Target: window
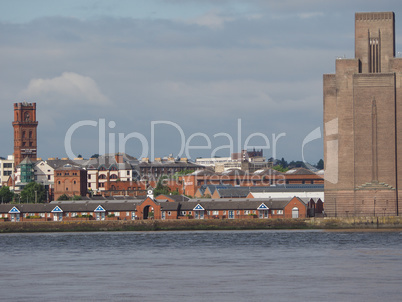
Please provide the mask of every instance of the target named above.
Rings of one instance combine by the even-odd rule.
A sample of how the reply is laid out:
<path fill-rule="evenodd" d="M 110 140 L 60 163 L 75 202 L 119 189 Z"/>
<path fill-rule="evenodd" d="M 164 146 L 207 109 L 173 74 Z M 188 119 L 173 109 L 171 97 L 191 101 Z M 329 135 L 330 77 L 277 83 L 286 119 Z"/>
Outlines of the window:
<path fill-rule="evenodd" d="M 127 171 L 127 175 L 129 176 L 130 175 L 130 171 Z"/>
<path fill-rule="evenodd" d="M 91 183 L 88 183 L 88 187 L 90 188 L 91 187 Z"/>
<path fill-rule="evenodd" d="M 171 214 L 170 210 L 169 212 L 168 210 L 168 216 L 172 215 Z"/>
<path fill-rule="evenodd" d="M 117 179 L 118 177 L 118 176 L 114 174 L 110 176 L 110 179 Z"/>
<path fill-rule="evenodd" d="M 283 214 L 283 210 L 278 210 L 277 209 L 276 214 L 281 215 Z"/>
<path fill-rule="evenodd" d="M 236 213 L 238 215 L 240 215 L 240 211 L 238 209 Z"/>
<path fill-rule="evenodd" d="M 115 217 L 116 216 L 120 216 L 120 212 L 114 212 Z"/>
<path fill-rule="evenodd" d="M 226 210 L 224 210 L 223 213 L 223 215 L 226 215 Z"/>
<path fill-rule="evenodd" d="M 250 210 L 244 210 L 244 215 L 249 215 L 250 214 Z"/>
<path fill-rule="evenodd" d="M 88 179 L 91 179 L 91 174 L 88 174 Z"/>
<path fill-rule="evenodd" d="M 212 210 L 212 215 L 219 215 L 219 211 L 214 210 L 213 212 Z"/>
<path fill-rule="evenodd" d="M 126 216 L 130 216 L 130 212 L 126 212 Z"/>
<path fill-rule="evenodd" d="M 29 131 L 29 137 L 31 140 L 32 136 L 32 131 Z"/>
<path fill-rule="evenodd" d="M 99 179 L 106 179 L 106 175 L 103 175 L 103 174 L 99 176 Z"/>
<path fill-rule="evenodd" d="M 47 177 L 49 181 L 51 179 L 51 175 L 49 175 Z"/>
<path fill-rule="evenodd" d="M 181 215 L 186 215 L 186 211 L 181 211 Z"/>

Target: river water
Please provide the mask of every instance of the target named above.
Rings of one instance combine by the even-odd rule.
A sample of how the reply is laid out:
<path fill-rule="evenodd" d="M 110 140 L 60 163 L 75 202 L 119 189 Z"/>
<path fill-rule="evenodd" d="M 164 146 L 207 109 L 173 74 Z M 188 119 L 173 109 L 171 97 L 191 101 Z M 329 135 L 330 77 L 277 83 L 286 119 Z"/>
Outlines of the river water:
<path fill-rule="evenodd" d="M 338 232 L 316 231 L 269 231 L 200 231 L 178 232 L 130 232 L 7 234 L 0 234 L 0 257 L 1 261 L 0 296 L 2 300 L 25 301 L 323 301 L 402 301 L 402 232 Z"/>

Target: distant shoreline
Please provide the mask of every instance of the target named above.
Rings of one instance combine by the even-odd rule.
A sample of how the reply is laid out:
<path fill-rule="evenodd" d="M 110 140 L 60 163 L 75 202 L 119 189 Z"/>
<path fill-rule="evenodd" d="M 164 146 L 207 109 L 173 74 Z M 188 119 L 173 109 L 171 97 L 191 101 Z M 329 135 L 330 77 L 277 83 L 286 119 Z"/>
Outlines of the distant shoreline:
<path fill-rule="evenodd" d="M 93 232 L 116 231 L 166 231 L 189 230 L 266 230 L 270 229 L 275 230 L 286 229 L 288 230 L 319 229 L 327 231 L 340 231 L 344 232 L 365 231 L 402 231 L 402 217 L 364 217 L 334 218 L 278 219 L 235 219 L 213 220 L 154 220 L 116 221 L 96 221 L 92 220 L 51 222 L 35 221 L 11 222 L 0 222 L 0 233 L 20 233 L 43 232 Z"/>

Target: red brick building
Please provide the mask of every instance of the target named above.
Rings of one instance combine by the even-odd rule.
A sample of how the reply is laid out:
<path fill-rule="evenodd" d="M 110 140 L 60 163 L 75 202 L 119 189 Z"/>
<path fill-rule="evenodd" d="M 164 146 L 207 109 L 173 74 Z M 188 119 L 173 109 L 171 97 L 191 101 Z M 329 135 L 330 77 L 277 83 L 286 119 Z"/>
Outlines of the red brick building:
<path fill-rule="evenodd" d="M 284 173 L 268 168 L 269 169 L 260 170 L 253 173 L 250 173 L 236 169 L 230 170 L 220 173 L 216 173 L 209 170 L 201 170 L 179 178 L 182 182 L 184 186 L 184 194 L 191 196 L 196 196 L 197 192 L 202 185 L 229 185 L 235 187 L 269 186 L 275 185 L 298 184 L 323 184 L 324 182 L 323 175 L 317 174 L 307 169 L 301 168 L 292 169 Z"/>
<path fill-rule="evenodd" d="M 54 199 L 57 200 L 60 196 L 64 194 L 70 197 L 75 195 L 80 196 L 86 196 L 87 192 L 87 171 L 79 166 L 74 166 L 70 164 L 66 164 L 61 168 L 56 169 L 54 172 Z"/>
<path fill-rule="evenodd" d="M 32 161 L 36 161 L 37 157 L 37 129 L 38 123 L 36 120 L 36 103 L 30 103 L 25 102 L 21 103 L 14 103 L 14 120 L 12 124 L 14 129 L 14 167 L 17 167 L 22 160 L 27 157 L 31 159 Z"/>
<path fill-rule="evenodd" d="M 398 201 L 402 186 L 402 142 L 400 134 L 402 130 L 402 89 L 400 84 L 402 80 L 402 58 L 395 57 L 395 17 L 393 12 L 355 13 L 355 57 L 348 59 L 336 59 L 336 73 L 323 75 L 324 113 L 325 211 L 329 216 L 375 216 L 398 215 L 402 210 L 402 203 Z"/>

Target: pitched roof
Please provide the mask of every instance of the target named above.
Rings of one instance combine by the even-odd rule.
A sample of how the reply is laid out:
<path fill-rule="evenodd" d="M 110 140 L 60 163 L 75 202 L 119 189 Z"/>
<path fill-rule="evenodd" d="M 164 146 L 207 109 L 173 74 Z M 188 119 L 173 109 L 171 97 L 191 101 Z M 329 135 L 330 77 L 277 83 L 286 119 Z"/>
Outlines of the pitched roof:
<path fill-rule="evenodd" d="M 19 163 L 19 167 L 21 165 L 28 165 L 33 164 L 37 161 L 33 162 L 30 158 L 26 157 Z"/>
<path fill-rule="evenodd" d="M 210 184 L 206 185 L 201 185 L 201 187 L 199 189 L 201 194 L 203 195 L 208 188 L 212 195 L 214 193 L 216 189 L 222 189 L 231 188 L 234 186 L 230 184 L 226 185 L 213 185 Z"/>
<path fill-rule="evenodd" d="M 164 200 L 171 199 L 178 202 L 179 201 L 186 201 L 190 199 L 190 198 L 186 197 L 188 196 L 182 195 L 159 195 L 157 200 L 161 201 Z"/>
<path fill-rule="evenodd" d="M 290 175 L 314 175 L 316 174 L 312 171 L 308 169 L 304 168 L 300 167 L 302 168 L 297 168 L 291 169 L 285 172 L 285 174 Z"/>
<path fill-rule="evenodd" d="M 58 169 L 62 167 L 67 164 L 74 165 L 79 165 L 76 162 L 69 159 L 68 160 L 62 159 L 56 159 L 52 160 L 47 160 L 45 161 L 48 165 L 54 169 Z"/>
<path fill-rule="evenodd" d="M 290 202 L 291 198 L 261 199 L 248 199 L 243 198 L 239 199 L 193 199 L 186 202 L 181 202 L 181 210 L 189 211 L 194 209 L 194 208 L 198 203 L 206 210 L 256 210 L 263 202 L 269 209 L 283 209 Z"/>
<path fill-rule="evenodd" d="M 248 174 L 244 171 L 239 169 L 230 169 L 228 170 L 227 170 L 221 173 L 223 175 L 230 176 L 244 175 Z"/>
<path fill-rule="evenodd" d="M 250 191 L 248 187 L 234 187 L 232 188 L 228 188 L 216 189 L 217 192 L 220 197 L 221 198 L 230 197 L 237 198 L 246 197 L 249 193 Z"/>
<path fill-rule="evenodd" d="M 254 174 L 255 175 L 263 176 L 266 175 L 272 176 L 273 175 L 283 175 L 283 173 L 271 168 L 266 168 L 268 169 L 263 169 L 255 171 Z"/>

